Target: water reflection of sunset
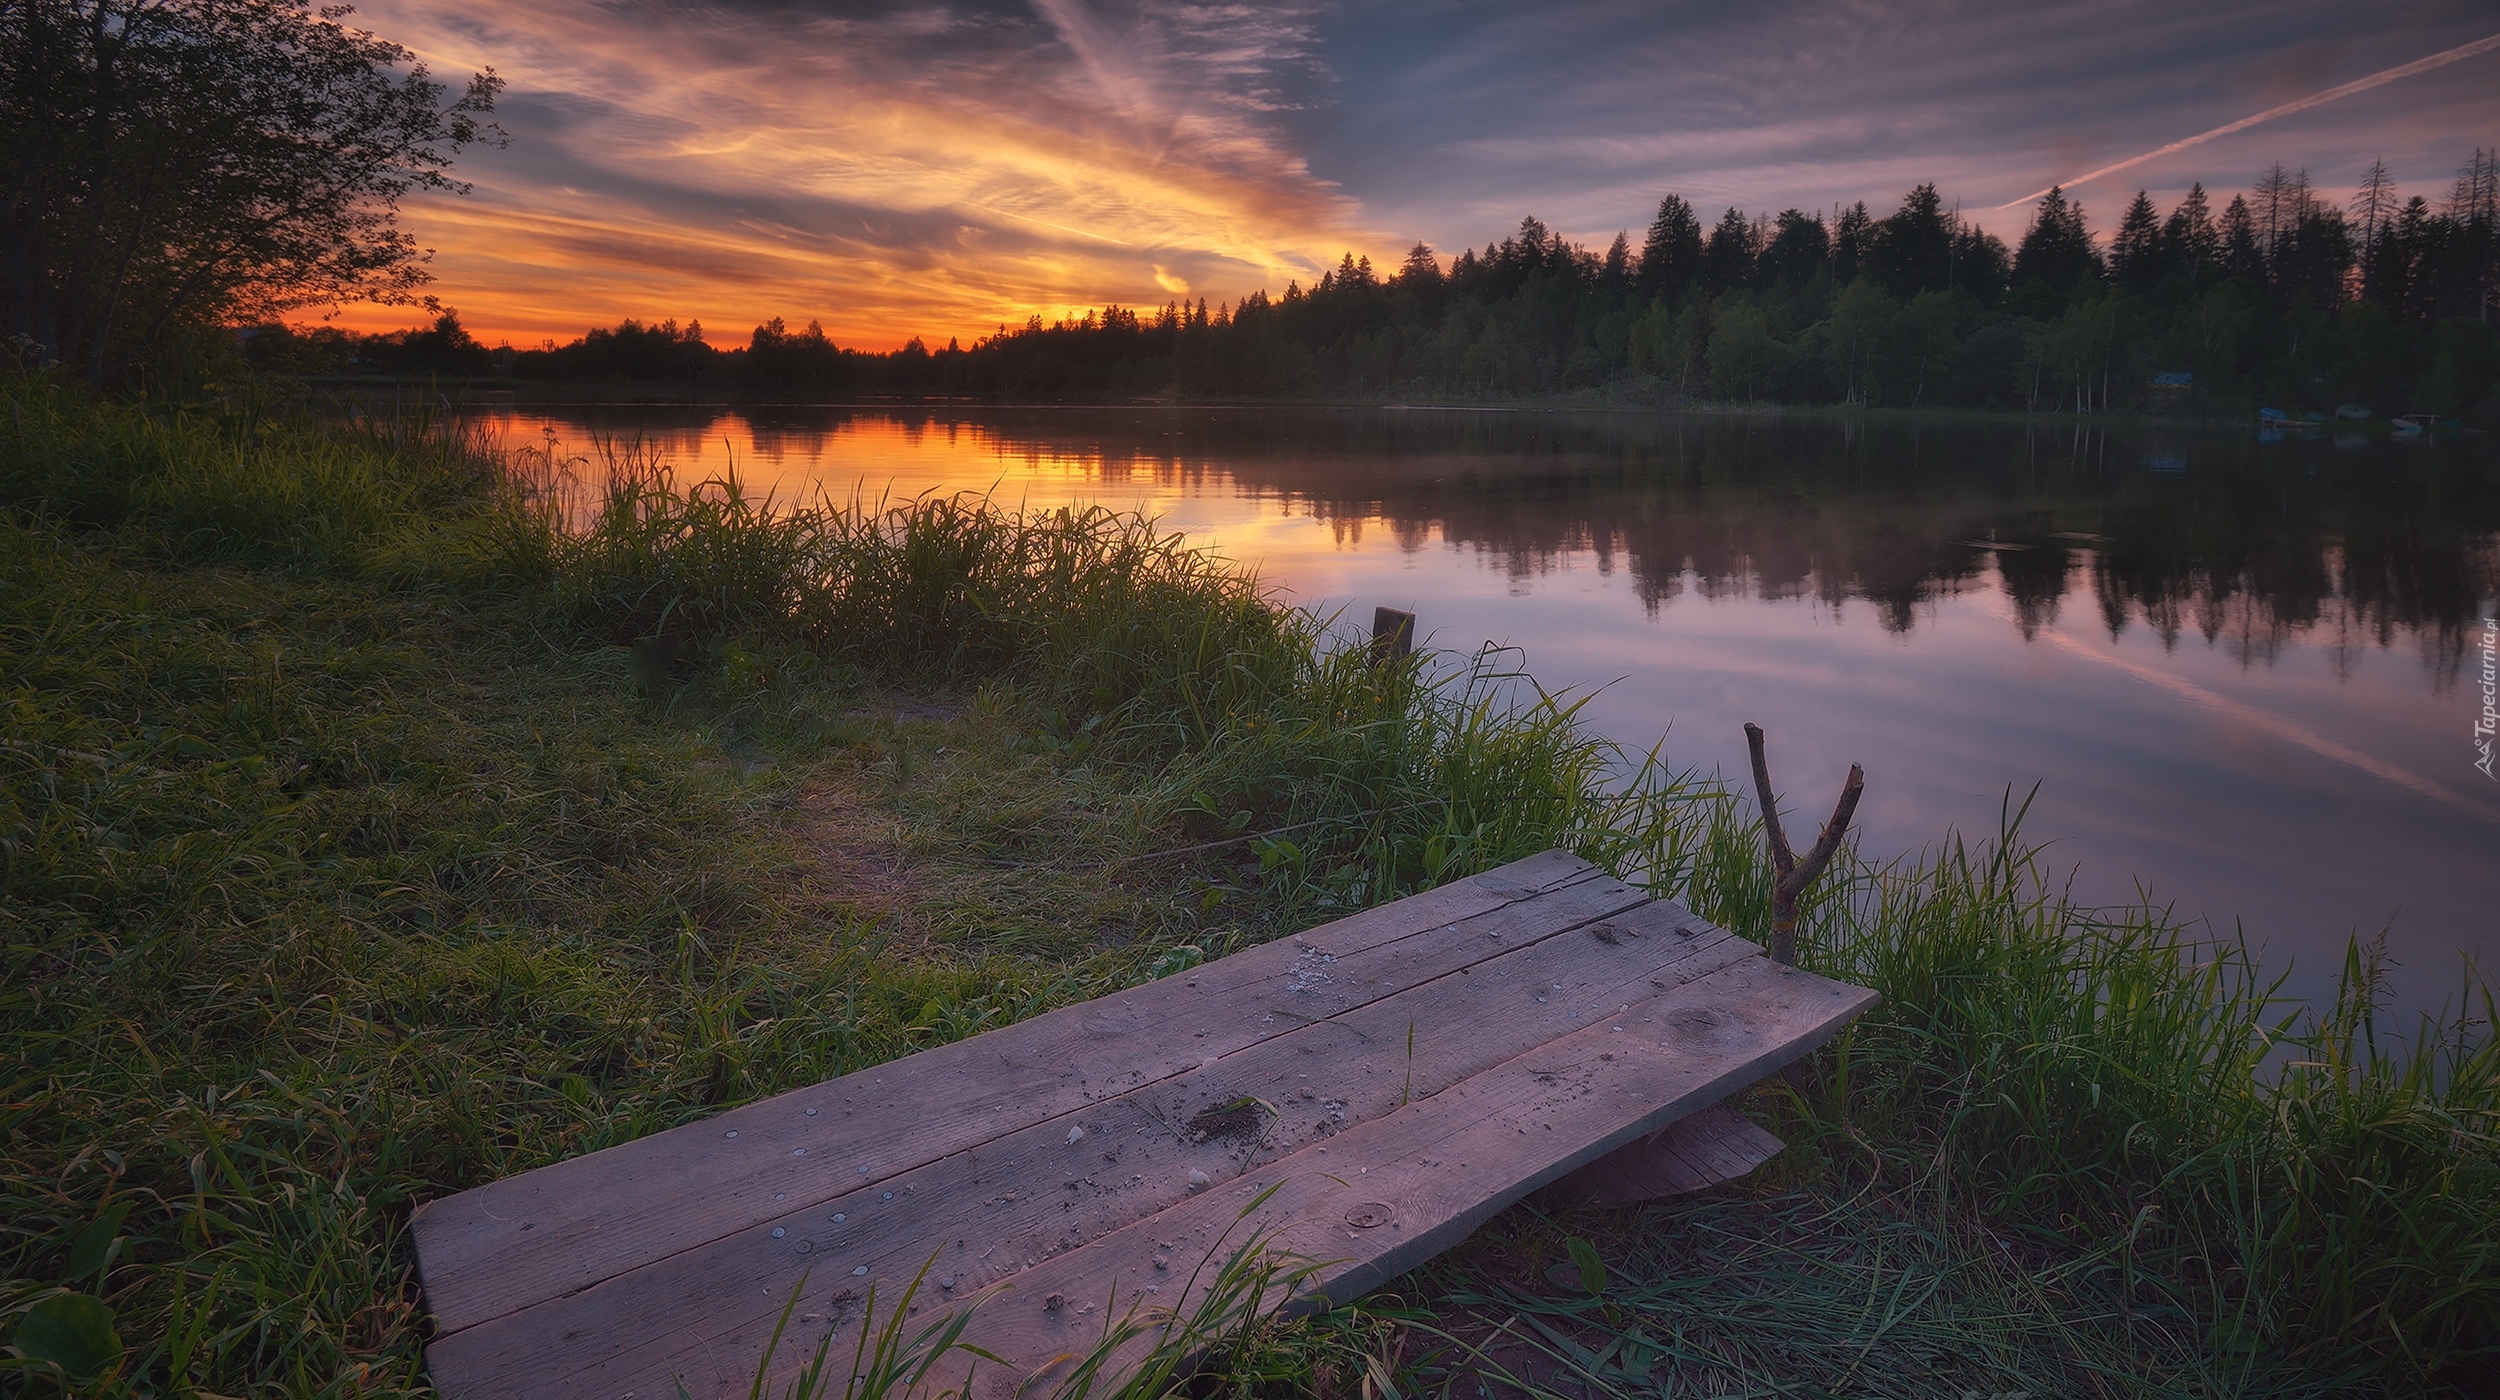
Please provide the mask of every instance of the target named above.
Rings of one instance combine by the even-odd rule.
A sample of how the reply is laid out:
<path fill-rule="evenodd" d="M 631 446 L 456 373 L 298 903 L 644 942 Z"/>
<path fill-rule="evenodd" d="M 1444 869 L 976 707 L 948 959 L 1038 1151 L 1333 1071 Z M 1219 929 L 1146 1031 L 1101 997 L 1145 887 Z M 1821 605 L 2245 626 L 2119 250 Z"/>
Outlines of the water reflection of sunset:
<path fill-rule="evenodd" d="M 1142 512 L 1256 570 L 1288 601 L 1322 610 L 1413 609 L 1430 643 L 1461 655 L 1489 642 L 1518 645 L 1540 683 L 1593 693 L 1584 712 L 1601 731 L 1640 750 L 1663 737 L 1674 762 L 1739 772 L 1743 721 L 1765 723 L 1798 774 L 1870 766 L 1864 849 L 1888 855 L 1935 842 L 1947 828 L 1992 832 L 2004 797 L 2041 785 L 2029 831 L 2092 899 L 2132 898 L 2134 882 L 2298 960 L 2297 991 L 2318 992 L 2345 934 L 2395 921 L 2399 987 L 2426 1006 L 2444 990 L 2451 951 L 2490 942 L 2500 876 L 2485 857 L 2500 799 L 2467 763 L 2467 687 L 2458 684 L 2468 622 L 2500 592 L 2500 465 L 2466 453 L 2358 458 L 2293 447 L 2258 452 L 2237 434 L 2171 434 L 2157 447 L 2190 463 L 2184 475 L 2113 470 L 2141 445 L 2034 440 L 2019 426 L 1875 429 L 1655 417 L 1137 409 L 544 411 L 503 417 L 510 440 L 556 437 L 561 452 L 636 441 L 694 478 L 735 472 L 750 495 L 787 501 L 979 490 L 1031 509 L 1093 504 Z M 2432 529 L 2405 491 L 2439 480 L 2447 523 Z"/>

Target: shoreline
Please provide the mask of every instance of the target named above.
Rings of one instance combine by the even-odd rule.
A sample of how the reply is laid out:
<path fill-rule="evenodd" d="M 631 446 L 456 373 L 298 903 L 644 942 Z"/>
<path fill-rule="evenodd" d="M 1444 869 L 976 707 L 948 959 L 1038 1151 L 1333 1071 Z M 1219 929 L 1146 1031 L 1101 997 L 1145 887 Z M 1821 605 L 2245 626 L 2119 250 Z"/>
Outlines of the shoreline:
<path fill-rule="evenodd" d="M 1749 799 L 1692 775 L 1643 770 L 1532 697 L 1474 709 L 1419 670 L 1373 667 L 1259 601 L 1242 575 L 1103 513 L 1057 523 L 962 503 L 770 515 L 641 480 L 578 526 L 558 520 L 464 442 L 274 423 L 239 454 L 211 416 L 179 420 L 20 382 L 0 426 L 2 608 L 17 694 L 5 759 L 43 778 L 13 835 L 2 1037 L 33 1079 L 1 1126 L 9 1315 L 73 1294 L 106 1300 L 137 1380 L 240 1394 L 278 1371 L 389 1396 L 428 1394 L 403 1224 L 413 1202 L 1141 980 L 1550 845 L 1568 845 L 1758 940 L 1770 916 Z M 1526 1314 L 1591 1356 L 1707 1318 L 1713 1342 L 1643 1362 L 1681 1385 L 1841 1385 L 1870 1363 L 1936 1394 L 2085 1388 L 2115 1369 L 2143 1388 L 2176 1388 L 2221 1367 L 2274 1384 L 2470 1391 L 2500 1333 L 2500 1277 L 2472 1272 L 2500 1246 L 2500 1051 L 2398 1056 L 2365 1037 L 2374 954 L 2356 944 L 2348 997 L 2303 1031 L 2303 1065 L 2259 1079 L 2276 1047 L 2252 966 L 2147 911 L 2084 911 L 2067 904 L 2010 820 L 1913 866 L 1834 868 L 1805 910 L 1804 962 L 1884 992 L 1868 1022 L 1744 1106 L 1792 1145 L 1761 1177 L 1671 1206 L 1610 1211 L 1524 1203 L 1455 1254 L 1360 1305 L 1244 1338 L 1235 1364 L 1306 1391 L 1439 1354 L 1483 1377 L 1570 1375 L 1570 1350 L 1504 1339 L 1495 1317 Z M 171 1358 L 194 1308 L 216 1335 L 277 1340 Z M 2252 1221 L 2230 1194 L 2246 1172 L 2268 1183 Z"/>
<path fill-rule="evenodd" d="M 368 390 L 421 390 L 463 407 L 465 393 L 482 389 L 509 396 L 510 408 L 668 408 L 840 410 L 879 411 L 964 408 L 1017 411 L 1146 409 L 1197 410 L 1296 410 L 1452 412 L 1540 414 L 1641 414 L 1658 416 L 1831 418 L 1886 422 L 2032 423 L 2090 427 L 2171 427 L 2233 429 L 2263 426 L 2256 415 L 2029 412 L 2014 409 L 1860 407 L 1832 404 L 1728 403 L 1701 401 L 1673 404 L 1648 404 L 1573 397 L 1490 402 L 1344 398 L 1235 396 L 1192 398 L 1165 396 L 1041 399 L 906 394 L 792 397 L 754 390 L 691 390 L 681 396 L 653 396 L 665 386 L 652 383 L 550 382 L 542 389 L 509 379 L 410 379 L 319 377 L 303 381 L 317 391 Z M 2317 424 L 2292 419 L 2291 430 L 2365 431 L 2384 437 L 2391 431 L 2383 421 Z"/>

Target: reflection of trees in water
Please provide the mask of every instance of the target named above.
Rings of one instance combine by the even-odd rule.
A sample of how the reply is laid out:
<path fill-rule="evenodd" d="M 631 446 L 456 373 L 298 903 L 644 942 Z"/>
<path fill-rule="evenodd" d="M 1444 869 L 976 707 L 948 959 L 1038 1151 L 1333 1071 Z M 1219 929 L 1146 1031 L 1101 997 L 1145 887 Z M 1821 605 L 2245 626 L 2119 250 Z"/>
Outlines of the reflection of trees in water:
<path fill-rule="evenodd" d="M 1172 486 L 1220 483 L 1319 517 L 1347 547 L 1384 527 L 1403 550 L 1455 547 L 1520 580 L 1590 557 L 1601 571 L 1624 570 L 1652 613 L 1681 597 L 1802 599 L 1835 609 L 1864 600 L 1889 630 L 1913 629 L 1921 605 L 1995 583 L 2027 639 L 2085 595 L 2112 636 L 2143 625 L 2171 649 L 2190 633 L 2250 666 L 2268 662 L 2295 638 L 2320 646 L 2343 675 L 2365 650 L 2412 640 L 2437 688 L 2456 683 L 2481 604 L 2500 591 L 2500 461 L 2487 440 L 2342 449 L 2322 441 L 2260 445 L 2242 431 L 1957 422 L 1624 414 L 1159 409 L 1020 410 L 760 410 L 671 426 L 683 434 L 742 434 L 765 461 L 839 461 L 845 435 L 865 429 L 974 447 L 983 455 L 1116 483 L 1141 479 Z"/>

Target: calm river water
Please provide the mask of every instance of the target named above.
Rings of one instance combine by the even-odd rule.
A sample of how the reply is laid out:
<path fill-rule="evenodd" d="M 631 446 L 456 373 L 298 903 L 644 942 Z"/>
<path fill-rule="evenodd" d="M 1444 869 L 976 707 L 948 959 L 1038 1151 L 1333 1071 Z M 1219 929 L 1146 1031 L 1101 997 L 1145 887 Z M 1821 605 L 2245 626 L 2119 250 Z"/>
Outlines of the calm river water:
<path fill-rule="evenodd" d="M 2039 788 L 2026 831 L 2094 902 L 2149 895 L 2227 932 L 2236 922 L 2304 996 L 2330 989 L 2347 934 L 2387 929 L 2402 1011 L 2431 1010 L 2455 996 L 2460 952 L 2500 951 L 2500 783 L 2475 767 L 2500 580 L 2500 444 L 2485 436 L 2412 443 L 2348 432 L 2261 442 L 2254 430 L 2088 429 L 2042 424 L 1430 410 L 534 407 L 492 410 L 505 441 L 589 455 L 597 439 L 638 439 L 698 476 L 734 468 L 751 491 L 791 497 L 977 490 L 1036 507 L 1089 502 L 1142 511 L 1256 569 L 1291 602 L 1366 620 L 1375 604 L 1414 610 L 1432 645 L 1465 653 L 1488 641 L 1517 645 L 1543 685 L 1597 690 L 1585 713 L 1609 737 L 1705 769 L 1744 772 L 1743 722 L 1767 727 L 1777 775 L 1809 833 L 1852 760 L 1869 770 L 1862 849 L 1883 856 L 1996 829 L 2002 800 Z"/>

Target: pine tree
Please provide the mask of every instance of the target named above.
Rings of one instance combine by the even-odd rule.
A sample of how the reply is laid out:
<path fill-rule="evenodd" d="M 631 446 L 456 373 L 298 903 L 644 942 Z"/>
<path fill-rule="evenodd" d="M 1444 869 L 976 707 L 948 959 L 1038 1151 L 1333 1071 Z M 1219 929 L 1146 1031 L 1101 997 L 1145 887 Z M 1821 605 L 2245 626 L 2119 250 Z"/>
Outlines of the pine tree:
<path fill-rule="evenodd" d="M 2113 276 L 2123 283 L 2139 289 L 2148 288 L 2166 272 L 2162 255 L 2162 230 L 2159 216 L 2147 192 L 2140 189 L 2129 206 L 2111 243 L 2109 260 Z"/>
<path fill-rule="evenodd" d="M 2293 203 L 2292 178 L 2278 161 L 2253 186 L 2250 209 L 2259 252 L 2270 268 L 2275 252 L 2293 218 L 2291 207 Z"/>
<path fill-rule="evenodd" d="M 1756 265 L 1756 249 L 1753 245 L 1752 226 L 1741 210 L 1731 206 L 1712 230 L 1704 254 L 1707 286 L 1716 293 L 1750 285 Z"/>
<path fill-rule="evenodd" d="M 2218 231 L 2217 257 L 2224 276 L 2244 278 L 2262 284 L 2266 279 L 2265 258 L 2254 216 L 2245 197 L 2234 195 L 2221 220 Z"/>
<path fill-rule="evenodd" d="M 2191 189 L 2164 223 L 2162 234 L 2165 261 L 2169 267 L 2182 273 L 2194 284 L 2211 275 L 2221 240 L 2210 213 L 2209 197 L 2199 181 Z"/>
<path fill-rule="evenodd" d="M 2062 290 L 2070 289 L 2101 275 L 2100 256 L 2093 246 L 2081 203 L 2068 201 L 2060 188 L 2052 188 L 2041 200 L 2031 226 L 2016 252 L 2012 279 L 2019 285 L 2037 280 Z"/>
<path fill-rule="evenodd" d="M 1407 254 L 1395 279 L 1411 289 L 1438 288 L 1444 278 L 1433 249 L 1428 245 L 1419 241 Z"/>
<path fill-rule="evenodd" d="M 1670 194 L 1662 199 L 1657 216 L 1648 230 L 1637 271 L 1636 289 L 1646 298 L 1677 299 L 1701 271 L 1703 248 L 1701 230 L 1690 206 L 1681 196 Z"/>
<path fill-rule="evenodd" d="M 2470 315 L 2488 325 L 2500 296 L 2500 149 L 2488 151 L 2477 147 L 2455 182 L 2446 212 L 2451 247 L 2446 260 L 2455 270 L 2454 279 L 2462 284 L 2451 300 L 2458 314 Z"/>
<path fill-rule="evenodd" d="M 2396 214 L 2398 206 L 2393 179 L 2383 159 L 2375 158 L 2349 208 L 2365 264 L 2375 251 L 2388 224 Z"/>
<path fill-rule="evenodd" d="M 1619 289 L 1629 285 L 1631 272 L 1628 232 L 1620 230 L 1606 251 L 1600 273 L 1602 284 L 1611 289 Z"/>
<path fill-rule="evenodd" d="M 1935 184 L 1920 184 L 1905 196 L 1899 209 L 1873 228 L 1872 246 L 1865 255 L 1868 271 L 1888 290 L 1906 299 L 1922 291 L 1944 288 L 1952 278 L 1953 234 Z"/>
<path fill-rule="evenodd" d="M 1872 238 L 1873 220 L 1864 203 L 1860 201 L 1847 209 L 1837 211 L 1834 223 L 1832 253 L 1833 276 L 1835 284 L 1844 286 L 1853 281 L 1863 271 Z"/>
<path fill-rule="evenodd" d="M 1762 280 L 1769 285 L 1808 283 L 1823 272 L 1829 257 L 1829 233 L 1820 218 L 1791 207 L 1778 216 L 1759 263 Z"/>
<path fill-rule="evenodd" d="M 1962 223 L 1956 215 L 1953 256 L 1953 288 L 1967 292 L 1985 304 L 1993 304 L 2006 289 L 2010 279 L 2011 254 L 2003 242 L 1974 224 Z"/>
<path fill-rule="evenodd" d="M 2412 197 L 2398 213 L 2387 234 L 2373 272 L 2379 288 L 2372 298 L 2408 317 L 2428 319 L 2436 309 L 2436 289 L 2424 273 L 2440 259 L 2446 224 L 2421 195 Z"/>

